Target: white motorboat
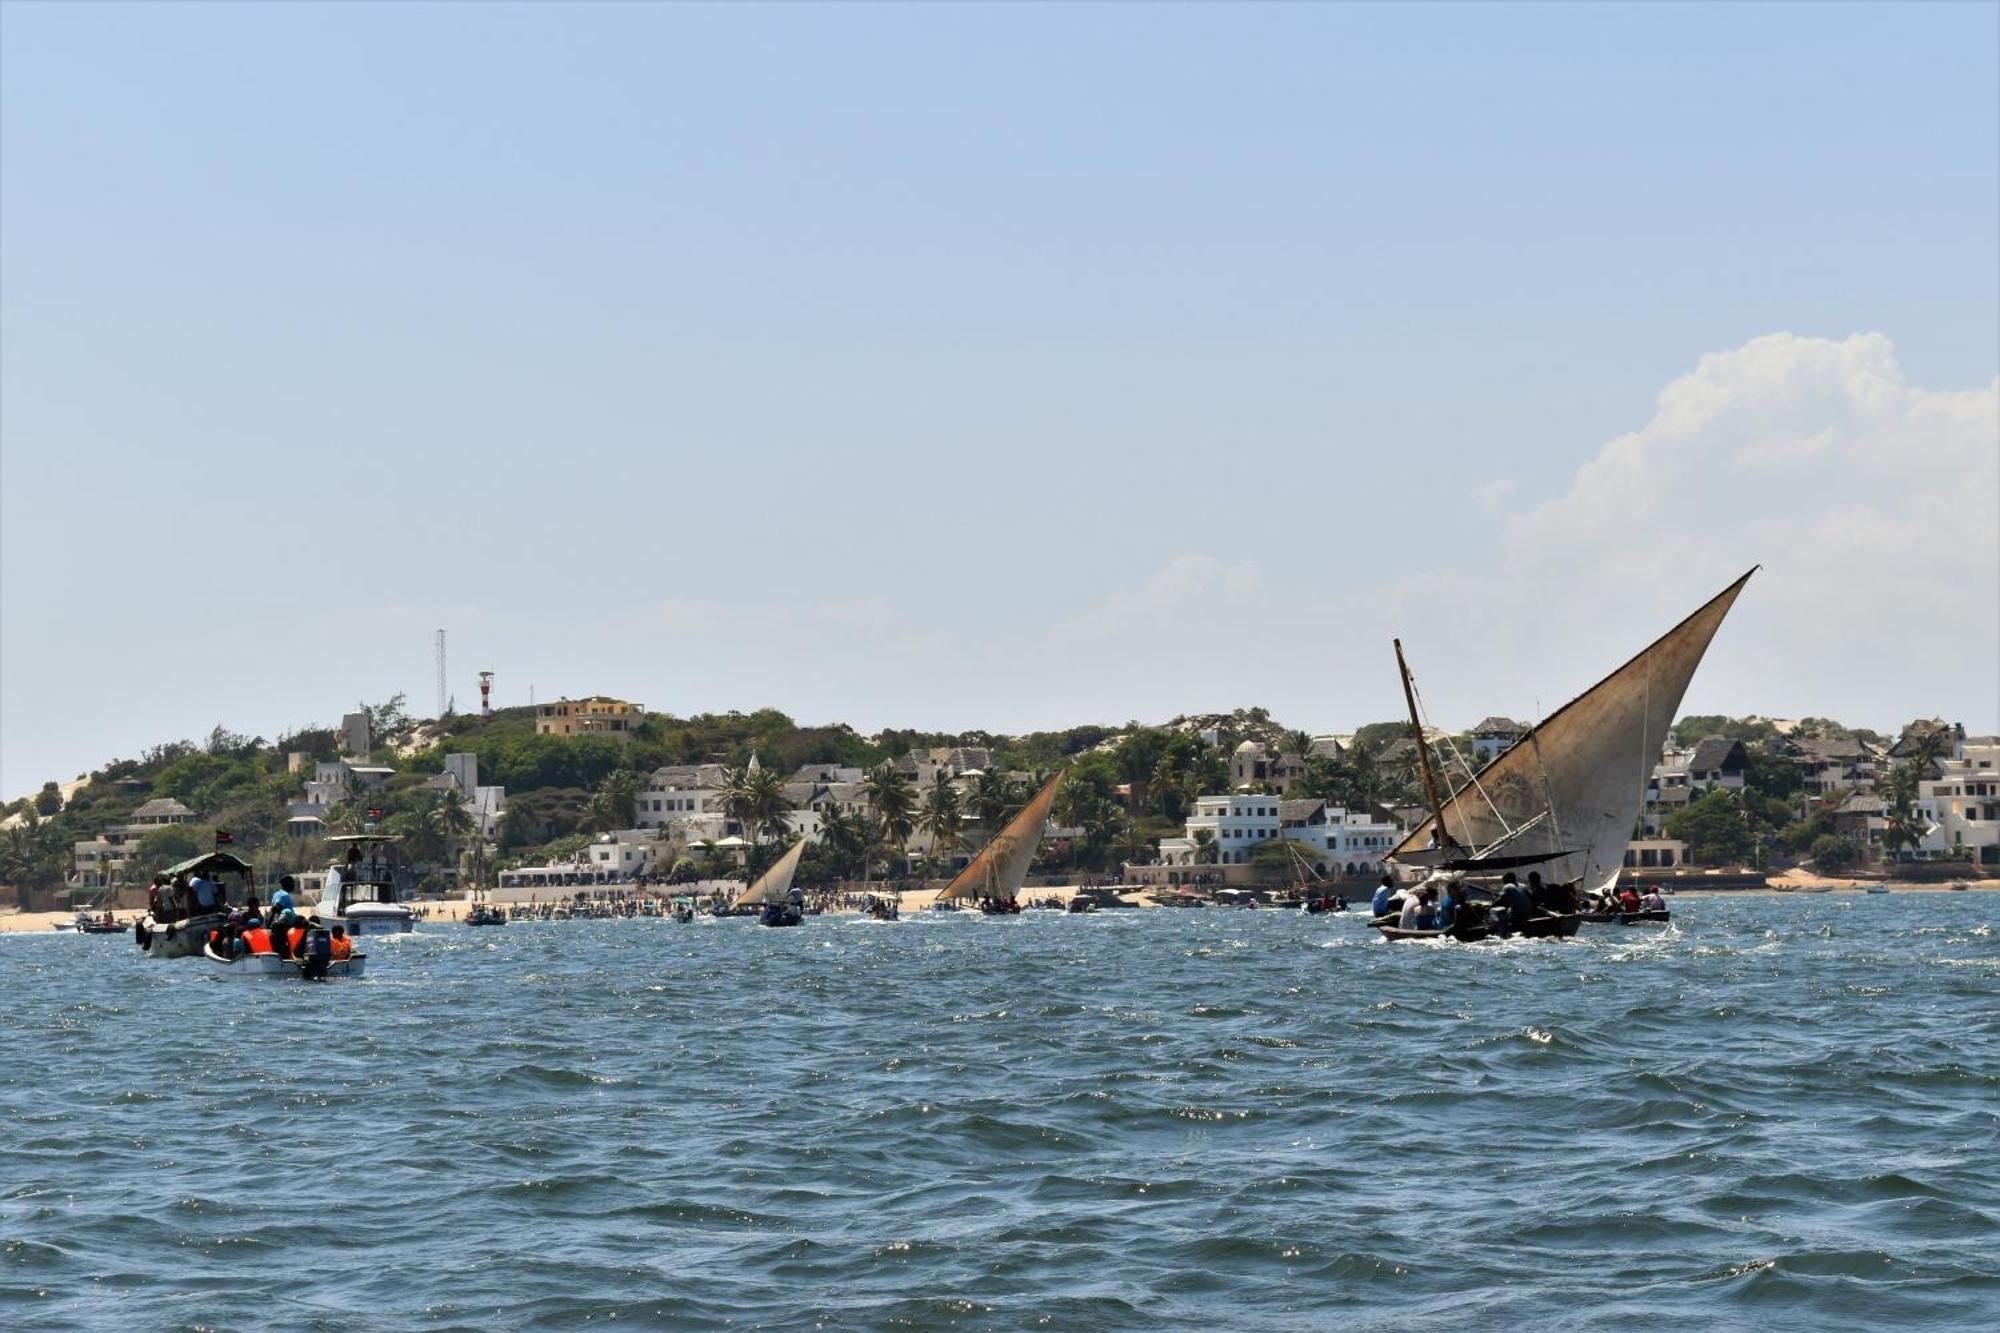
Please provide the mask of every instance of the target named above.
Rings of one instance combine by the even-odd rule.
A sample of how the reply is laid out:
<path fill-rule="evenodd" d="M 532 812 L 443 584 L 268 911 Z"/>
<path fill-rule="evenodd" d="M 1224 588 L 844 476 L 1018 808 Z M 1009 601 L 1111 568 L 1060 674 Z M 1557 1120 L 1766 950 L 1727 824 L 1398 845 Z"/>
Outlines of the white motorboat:
<path fill-rule="evenodd" d="M 401 839 L 396 835 L 366 833 L 331 837 L 328 842 L 345 849 L 344 859 L 329 868 L 317 913 L 322 925 L 343 925 L 350 936 L 408 933 L 414 929 L 415 915 L 399 898 L 391 849 Z"/>
<path fill-rule="evenodd" d="M 269 953 L 260 953 L 228 958 L 219 955 L 205 945 L 201 953 L 211 974 L 222 980 L 236 981 L 279 978 L 297 981 L 301 979 L 302 963 Z M 367 954 L 356 952 L 348 958 L 330 961 L 324 975 L 327 979 L 363 977 Z"/>

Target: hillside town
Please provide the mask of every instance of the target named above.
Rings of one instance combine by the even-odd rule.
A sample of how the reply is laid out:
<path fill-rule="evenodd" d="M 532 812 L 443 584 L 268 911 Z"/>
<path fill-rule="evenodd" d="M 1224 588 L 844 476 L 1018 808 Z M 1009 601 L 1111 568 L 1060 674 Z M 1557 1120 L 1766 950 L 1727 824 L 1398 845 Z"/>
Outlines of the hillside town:
<path fill-rule="evenodd" d="M 474 888 L 521 901 L 604 886 L 739 879 L 756 873 L 794 840 L 809 841 L 801 878 L 820 885 L 938 880 L 965 864 L 1051 771 L 1070 770 L 1034 869 L 1041 883 L 1084 880 L 1158 890 L 1216 890 L 1312 880 L 1363 885 L 1426 814 L 1418 778 L 1424 759 L 1454 789 L 1533 734 L 1527 724 L 1494 715 L 1461 732 L 1426 730 L 1422 755 L 1407 723 L 1383 722 L 1338 735 L 1287 731 L 1260 709 L 1177 719 L 1157 727 L 1085 727 L 1024 737 L 883 732 L 866 738 L 843 726 L 802 728 L 775 711 L 676 719 L 629 700 L 589 696 L 467 716 L 411 719 L 399 699 L 269 743 L 216 728 L 205 744 L 173 743 L 8 804 L 0 823 L 0 899 L 22 907 L 135 906 L 153 869 L 220 842 L 311 885 L 329 862 L 328 836 L 378 830 L 400 836 L 415 889 L 437 894 Z M 1743 888 L 1785 868 L 1921 877 L 1992 873 L 2000 864 L 2000 739 L 1937 720 L 1914 720 L 1892 738 L 1819 720 L 1688 718 L 1666 739 L 1623 859 L 1631 876 Z"/>

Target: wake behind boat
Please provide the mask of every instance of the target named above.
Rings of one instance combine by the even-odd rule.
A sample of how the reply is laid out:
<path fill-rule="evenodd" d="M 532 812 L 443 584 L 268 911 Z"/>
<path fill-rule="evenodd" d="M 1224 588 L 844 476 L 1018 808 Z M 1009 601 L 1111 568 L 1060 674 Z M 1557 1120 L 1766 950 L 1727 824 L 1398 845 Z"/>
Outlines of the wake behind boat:
<path fill-rule="evenodd" d="M 1458 881 L 1471 892 L 1498 892 L 1501 902 L 1483 911 L 1484 922 L 1461 928 L 1499 933 L 1570 935 L 1577 928 L 1579 891 L 1604 892 L 1613 889 L 1651 771 L 1695 669 L 1754 568 L 1618 669 L 1529 730 L 1528 734 L 1440 800 L 1418 716 L 1414 688 L 1398 644 L 1396 649 L 1431 813 L 1389 855 L 1400 865 L 1432 871 L 1431 887 Z M 1415 938 L 1410 925 L 1376 922 L 1387 938 Z M 1528 887 L 1515 883 L 1514 871 L 1530 868 Z M 1424 927 L 1441 934 L 1435 915 Z"/>

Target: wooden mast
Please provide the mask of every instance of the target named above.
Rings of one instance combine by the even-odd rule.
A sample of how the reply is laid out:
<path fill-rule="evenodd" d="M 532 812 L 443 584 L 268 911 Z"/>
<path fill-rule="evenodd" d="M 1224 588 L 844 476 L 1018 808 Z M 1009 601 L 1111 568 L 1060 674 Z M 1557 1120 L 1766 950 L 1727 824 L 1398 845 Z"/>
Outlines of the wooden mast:
<path fill-rule="evenodd" d="M 1426 797 L 1439 836 L 1440 844 L 1451 842 L 1451 838 L 1443 823 L 1441 809 L 1427 747 L 1419 719 L 1411 681 L 1399 639 L 1392 640 L 1411 722 L 1413 739 L 1417 748 Z"/>

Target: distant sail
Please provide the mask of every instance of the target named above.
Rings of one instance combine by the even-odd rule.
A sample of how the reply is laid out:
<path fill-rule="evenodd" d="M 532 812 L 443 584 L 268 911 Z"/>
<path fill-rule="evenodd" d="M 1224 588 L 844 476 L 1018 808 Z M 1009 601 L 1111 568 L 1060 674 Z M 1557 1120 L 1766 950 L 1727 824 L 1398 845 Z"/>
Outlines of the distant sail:
<path fill-rule="evenodd" d="M 796 872 L 806 844 L 806 839 L 802 837 L 733 901 L 732 908 L 739 908 L 766 904 L 782 905 L 787 902 Z"/>
<path fill-rule="evenodd" d="M 1059 771 L 941 892 L 937 900 L 1014 899 L 1024 883 L 1047 822 L 1063 773 Z"/>
<path fill-rule="evenodd" d="M 1754 568 L 1611 675 L 1551 715 L 1442 801 L 1438 817 L 1424 819 L 1389 855 L 1411 864 L 1441 862 L 1457 867 L 1539 864 L 1552 883 L 1579 879 L 1584 890 L 1609 886 L 1616 878 L 1650 779 L 1693 673 Z M 1439 817 L 1453 847 L 1443 852 L 1427 847 Z"/>

